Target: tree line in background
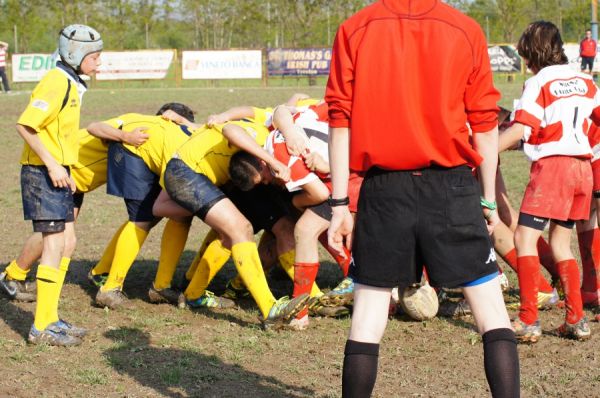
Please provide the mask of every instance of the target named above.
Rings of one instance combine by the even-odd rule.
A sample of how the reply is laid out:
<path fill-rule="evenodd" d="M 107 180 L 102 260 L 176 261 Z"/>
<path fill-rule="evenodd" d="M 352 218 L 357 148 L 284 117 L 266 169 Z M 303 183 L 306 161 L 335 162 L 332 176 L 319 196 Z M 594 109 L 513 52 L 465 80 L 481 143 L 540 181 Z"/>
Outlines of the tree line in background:
<path fill-rule="evenodd" d="M 105 0 L 55 0 L 50 2 L 43 0 L 0 0 L 0 40 L 8 42 L 12 51 L 25 52 L 51 52 L 56 46 L 57 35 L 61 27 L 71 23 L 82 23 L 91 25 L 101 33 L 105 42 L 105 48 L 110 50 L 156 48 L 201 49 L 330 46 L 339 24 L 352 14 L 374 0 Z M 590 24 L 591 14 L 590 0 L 447 0 L 450 4 L 476 19 L 492 43 L 514 43 L 529 22 L 538 19 L 550 20 L 560 27 L 565 41 L 579 41 Z"/>

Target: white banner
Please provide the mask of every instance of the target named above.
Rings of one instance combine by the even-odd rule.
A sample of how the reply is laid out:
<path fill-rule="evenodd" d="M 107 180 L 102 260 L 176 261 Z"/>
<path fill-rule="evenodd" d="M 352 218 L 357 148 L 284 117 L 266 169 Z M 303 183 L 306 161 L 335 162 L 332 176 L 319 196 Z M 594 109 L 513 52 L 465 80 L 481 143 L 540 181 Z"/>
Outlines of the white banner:
<path fill-rule="evenodd" d="M 260 50 L 245 50 L 243 51 L 184 51 L 182 57 L 182 65 L 183 69 L 182 76 L 183 79 L 223 79 L 262 78 L 262 54 Z"/>
<path fill-rule="evenodd" d="M 115 80 L 138 79 L 164 79 L 172 62 L 174 54 L 174 50 L 143 50 L 139 51 L 109 52 L 106 51 L 101 53 L 101 60 L 102 64 L 96 74 L 96 80 Z"/>
<path fill-rule="evenodd" d="M 40 81 L 47 72 L 55 66 L 57 59 L 52 58 L 52 54 L 35 53 L 33 54 L 12 54 L 11 60 L 12 62 L 12 82 L 35 82 Z"/>
<path fill-rule="evenodd" d="M 581 58 L 579 54 L 579 43 L 567 43 L 563 45 L 563 47 L 566 55 L 569 60 L 569 66 L 574 70 L 581 71 Z M 600 72 L 600 58 L 597 54 L 594 61 L 593 70 L 595 72 Z"/>

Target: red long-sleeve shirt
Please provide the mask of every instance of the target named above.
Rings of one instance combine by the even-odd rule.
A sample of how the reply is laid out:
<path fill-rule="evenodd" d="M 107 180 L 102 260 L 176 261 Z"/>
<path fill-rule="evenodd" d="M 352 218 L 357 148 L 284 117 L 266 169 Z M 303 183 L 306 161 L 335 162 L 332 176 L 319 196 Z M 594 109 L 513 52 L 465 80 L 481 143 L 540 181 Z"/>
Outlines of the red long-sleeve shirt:
<path fill-rule="evenodd" d="M 583 57 L 595 57 L 597 48 L 596 47 L 596 43 L 593 39 L 589 39 L 585 38 L 580 43 L 580 56 Z"/>
<path fill-rule="evenodd" d="M 482 161 L 470 143 L 467 121 L 474 133 L 491 131 L 497 124 L 499 92 L 494 88 L 486 42 L 481 28 L 475 21 L 437 0 L 381 0 L 351 17 L 340 26 L 333 47 L 333 57 L 325 99 L 329 103 L 330 127 L 350 127 L 350 168 L 359 171 L 367 170 L 373 166 L 394 170 L 416 169 L 435 165 L 450 167 L 466 164 L 476 166 Z"/>

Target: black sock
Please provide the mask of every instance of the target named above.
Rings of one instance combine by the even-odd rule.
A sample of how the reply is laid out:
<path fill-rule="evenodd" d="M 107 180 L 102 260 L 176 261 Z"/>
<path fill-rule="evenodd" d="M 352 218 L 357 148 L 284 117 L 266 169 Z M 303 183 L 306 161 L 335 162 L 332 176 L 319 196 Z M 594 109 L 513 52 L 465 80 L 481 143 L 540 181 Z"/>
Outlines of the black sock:
<path fill-rule="evenodd" d="M 520 396 L 520 380 L 519 361 L 517 349 L 517 344 L 514 332 L 510 329 L 504 328 L 491 330 L 483 334 L 484 362 L 486 376 L 493 398 L 514 398 Z"/>
<path fill-rule="evenodd" d="M 342 385 L 342 398 L 366 398 L 370 397 L 375 384 L 377 373 L 379 349 L 379 344 L 365 343 L 349 340 L 346 343 L 343 368 Z"/>

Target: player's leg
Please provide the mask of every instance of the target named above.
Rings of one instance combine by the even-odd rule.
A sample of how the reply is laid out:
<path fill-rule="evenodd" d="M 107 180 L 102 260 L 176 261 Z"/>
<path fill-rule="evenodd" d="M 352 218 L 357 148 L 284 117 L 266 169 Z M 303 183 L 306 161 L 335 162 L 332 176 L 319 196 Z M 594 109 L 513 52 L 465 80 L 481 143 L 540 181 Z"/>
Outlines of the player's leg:
<path fill-rule="evenodd" d="M 504 303 L 498 277 L 485 282 L 463 288 L 463 292 L 470 306 L 480 334 L 482 335 L 484 355 L 484 368 L 492 396 L 497 397 L 512 397 L 519 396 L 519 363 L 516 340 Z"/>
<path fill-rule="evenodd" d="M 558 329 L 558 333 L 564 337 L 574 338 L 581 340 L 589 338 L 591 333 L 584 314 L 580 286 L 579 267 L 570 248 L 570 239 L 574 222 L 553 221 L 550 225 L 550 243 L 555 257 L 559 272 L 561 283 L 565 296 L 565 302 L 566 312 L 565 323 Z"/>

